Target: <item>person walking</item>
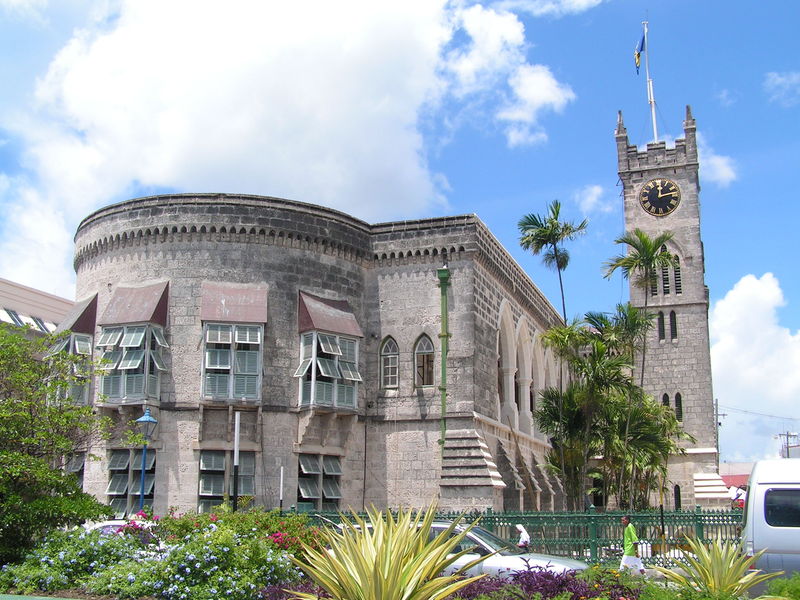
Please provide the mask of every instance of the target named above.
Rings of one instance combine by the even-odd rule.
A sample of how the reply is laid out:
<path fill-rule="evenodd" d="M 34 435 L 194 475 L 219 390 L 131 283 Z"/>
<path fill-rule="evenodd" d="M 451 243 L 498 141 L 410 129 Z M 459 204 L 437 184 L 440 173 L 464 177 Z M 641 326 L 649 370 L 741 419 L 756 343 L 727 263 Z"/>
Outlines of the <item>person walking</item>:
<path fill-rule="evenodd" d="M 645 574 L 645 570 L 639 553 L 638 546 L 639 540 L 629 515 L 625 515 L 620 519 L 623 526 L 623 554 L 620 565 L 620 572 L 628 569 L 633 571 L 638 569 L 640 574 Z"/>
<path fill-rule="evenodd" d="M 518 547 L 525 549 L 528 549 L 530 542 L 530 537 L 525 527 L 521 524 L 517 524 L 516 528 L 519 533 Z"/>

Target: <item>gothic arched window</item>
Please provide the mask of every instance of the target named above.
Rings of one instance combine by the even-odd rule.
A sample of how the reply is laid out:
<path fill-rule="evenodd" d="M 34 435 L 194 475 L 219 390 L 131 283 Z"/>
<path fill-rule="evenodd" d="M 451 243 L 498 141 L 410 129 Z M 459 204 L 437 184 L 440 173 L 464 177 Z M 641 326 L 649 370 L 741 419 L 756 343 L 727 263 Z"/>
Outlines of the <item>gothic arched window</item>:
<path fill-rule="evenodd" d="M 659 340 L 665 340 L 665 320 L 663 312 L 659 312 L 657 319 L 657 324 Z"/>
<path fill-rule="evenodd" d="M 415 346 L 415 387 L 433 386 L 434 347 L 430 339 L 426 334 L 420 337 Z"/>
<path fill-rule="evenodd" d="M 682 294 L 682 287 L 681 270 L 678 256 L 675 256 L 674 276 L 675 294 Z"/>
<path fill-rule="evenodd" d="M 669 320 L 670 318 L 670 332 L 672 340 L 676 340 L 678 336 L 677 324 L 677 320 L 675 311 L 670 311 Z"/>
<path fill-rule="evenodd" d="M 399 349 L 397 343 L 392 337 L 388 337 L 383 343 L 381 349 L 381 386 L 384 388 L 397 388 L 399 384 Z"/>
<path fill-rule="evenodd" d="M 676 393 L 675 398 L 675 412 L 676 418 L 679 422 L 683 420 L 682 405 L 682 398 L 680 393 Z"/>
<path fill-rule="evenodd" d="M 665 393 L 662 397 L 662 405 L 668 407 L 669 407 L 670 404 L 669 395 Z"/>
<path fill-rule="evenodd" d="M 663 293 L 665 295 L 670 293 L 669 270 L 667 266 L 663 266 L 661 270 L 662 285 Z M 665 245 L 662 245 L 661 250 L 662 253 L 666 253 L 667 249 Z"/>

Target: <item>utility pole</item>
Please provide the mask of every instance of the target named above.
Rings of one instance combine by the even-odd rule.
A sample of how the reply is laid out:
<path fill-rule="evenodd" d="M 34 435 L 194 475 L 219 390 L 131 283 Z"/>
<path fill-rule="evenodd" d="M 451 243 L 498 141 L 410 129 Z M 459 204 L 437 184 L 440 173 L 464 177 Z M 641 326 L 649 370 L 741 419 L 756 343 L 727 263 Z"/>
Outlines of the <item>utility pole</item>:
<path fill-rule="evenodd" d="M 784 454 L 784 448 L 785 450 L 785 454 L 784 458 L 790 458 L 790 438 L 797 439 L 798 435 L 796 432 L 787 432 L 774 435 L 774 439 L 778 439 L 785 438 L 785 441 L 782 445 L 782 454 Z"/>

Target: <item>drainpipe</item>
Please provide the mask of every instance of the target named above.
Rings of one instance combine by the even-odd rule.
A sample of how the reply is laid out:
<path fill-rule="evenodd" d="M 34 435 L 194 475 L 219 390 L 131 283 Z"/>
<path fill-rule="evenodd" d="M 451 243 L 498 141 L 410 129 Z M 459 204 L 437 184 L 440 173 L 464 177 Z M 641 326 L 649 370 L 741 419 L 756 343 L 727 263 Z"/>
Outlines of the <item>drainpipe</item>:
<path fill-rule="evenodd" d="M 446 371 L 448 348 L 448 344 L 450 335 L 448 331 L 448 314 L 447 291 L 450 284 L 450 273 L 446 263 L 441 268 L 437 270 L 437 275 L 441 292 L 441 333 L 439 334 L 441 350 L 441 372 L 439 389 L 441 394 L 440 438 L 439 442 L 443 454 L 446 431 L 446 398 L 447 380 Z"/>

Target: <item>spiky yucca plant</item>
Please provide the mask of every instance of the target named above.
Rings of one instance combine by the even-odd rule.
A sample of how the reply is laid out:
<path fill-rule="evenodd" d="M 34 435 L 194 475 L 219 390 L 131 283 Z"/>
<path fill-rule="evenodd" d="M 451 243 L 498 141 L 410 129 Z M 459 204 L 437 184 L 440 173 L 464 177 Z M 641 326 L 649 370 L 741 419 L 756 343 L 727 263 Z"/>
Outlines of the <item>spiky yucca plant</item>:
<path fill-rule="evenodd" d="M 707 545 L 698 539 L 687 537 L 688 550 L 681 549 L 683 560 L 676 561 L 679 570 L 654 566 L 666 579 L 683 587 L 713 594 L 724 593 L 739 597 L 747 590 L 764 581 L 782 575 L 783 571 L 772 573 L 764 573 L 758 570 L 751 570 L 752 566 L 764 551 L 760 551 L 753 556 L 744 555 L 742 544 L 719 540 Z"/>
<path fill-rule="evenodd" d="M 370 508 L 367 521 L 352 512 L 352 520 L 343 517 L 341 531 L 330 528 L 323 530 L 324 544 L 329 548 L 320 550 L 305 546 L 305 557 L 301 559 L 291 558 L 296 565 L 336 600 L 440 600 L 485 575 L 465 578 L 459 574 L 486 559 L 482 556 L 450 576 L 442 573 L 460 557 L 471 550 L 471 546 L 458 552 L 455 551 L 474 522 L 460 532 L 455 529 L 461 518 L 455 520 L 448 529 L 429 540 L 429 536 L 436 508 L 434 503 L 425 511 L 414 514 L 412 510 L 400 510 L 396 517 L 389 513 Z M 294 597 L 306 600 L 318 600 L 314 594 L 295 593 Z"/>

